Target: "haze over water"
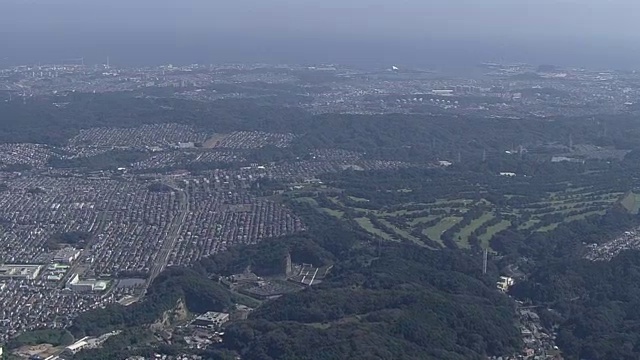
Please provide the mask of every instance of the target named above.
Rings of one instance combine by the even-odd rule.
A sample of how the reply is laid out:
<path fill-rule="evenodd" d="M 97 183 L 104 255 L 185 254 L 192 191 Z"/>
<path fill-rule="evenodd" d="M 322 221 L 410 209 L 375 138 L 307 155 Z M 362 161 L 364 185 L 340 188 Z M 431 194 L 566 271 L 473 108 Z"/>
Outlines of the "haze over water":
<path fill-rule="evenodd" d="M 551 63 L 560 65 L 631 69 L 640 68 L 640 47 L 636 39 L 640 29 L 632 15 L 640 13 L 640 3 L 622 0 L 540 0 L 535 2 L 514 0 L 391 0 L 326 0 L 321 2 L 306 0 L 242 0 L 225 2 L 198 0 L 120 0 L 104 1 L 82 0 L 4 0 L 0 17 L 0 64 L 60 62 L 66 59 L 84 57 L 87 63 L 103 63 L 109 55 L 113 63 L 124 65 L 150 65 L 167 63 L 271 62 L 294 63 L 313 63 L 330 62 L 375 66 L 392 63 L 414 66 L 443 67 L 462 67 L 484 62 L 508 62 Z"/>

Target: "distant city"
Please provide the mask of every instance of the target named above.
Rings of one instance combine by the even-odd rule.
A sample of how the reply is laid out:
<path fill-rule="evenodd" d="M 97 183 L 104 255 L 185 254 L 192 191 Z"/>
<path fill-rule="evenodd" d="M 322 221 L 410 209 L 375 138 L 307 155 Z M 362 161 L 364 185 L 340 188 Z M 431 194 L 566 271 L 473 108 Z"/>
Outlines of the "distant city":
<path fill-rule="evenodd" d="M 399 65 L 389 64 L 388 68 L 374 71 L 336 65 L 319 65 L 315 66 L 289 65 L 243 64 L 174 66 L 170 64 L 156 67 L 128 68 L 111 66 L 108 59 L 102 65 L 85 65 L 83 57 L 55 65 L 23 65 L 0 70 L 0 96 L 6 101 L 26 101 L 31 97 L 41 95 L 60 95 L 70 92 L 99 93 L 163 88 L 170 89 L 176 98 L 204 101 L 223 99 L 252 98 L 275 95 L 253 87 L 242 88 L 242 84 L 282 85 L 280 92 L 303 97 L 313 95 L 313 101 L 294 104 L 315 113 L 341 113 L 364 114 L 409 113 L 439 114 L 443 113 L 511 118 L 559 116 L 584 116 L 592 114 L 635 111 L 640 94 L 640 74 L 632 71 L 594 71 L 578 68 L 561 68 L 549 65 L 505 64 L 486 63 L 478 65 L 471 79 L 425 69 L 405 68 Z M 285 87 L 296 85 L 295 89 Z"/>

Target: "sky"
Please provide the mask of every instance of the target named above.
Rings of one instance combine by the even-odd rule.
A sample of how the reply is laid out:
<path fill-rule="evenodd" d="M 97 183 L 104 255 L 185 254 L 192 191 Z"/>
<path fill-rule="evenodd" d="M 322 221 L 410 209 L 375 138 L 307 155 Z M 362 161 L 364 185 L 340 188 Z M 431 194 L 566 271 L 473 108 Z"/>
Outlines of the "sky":
<path fill-rule="evenodd" d="M 0 58 L 52 60 L 57 57 L 103 57 L 109 55 L 122 61 L 201 60 L 249 61 L 272 60 L 296 62 L 300 60 L 379 59 L 384 62 L 395 54 L 404 62 L 446 62 L 451 60 L 466 61 L 520 61 L 554 63 L 573 62 L 581 66 L 591 62 L 620 67 L 628 67 L 640 62 L 640 23 L 636 20 L 640 11 L 640 1 L 626 0 L 287 0 L 0 0 Z"/>

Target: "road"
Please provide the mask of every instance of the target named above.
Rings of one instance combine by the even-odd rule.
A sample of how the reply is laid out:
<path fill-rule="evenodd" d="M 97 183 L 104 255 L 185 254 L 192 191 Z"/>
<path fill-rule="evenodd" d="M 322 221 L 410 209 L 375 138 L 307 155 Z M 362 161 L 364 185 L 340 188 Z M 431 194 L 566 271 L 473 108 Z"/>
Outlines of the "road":
<path fill-rule="evenodd" d="M 185 221 L 187 215 L 190 211 L 190 204 L 189 195 L 187 191 L 178 188 L 167 184 L 172 187 L 179 198 L 179 214 L 173 219 L 168 232 L 162 243 L 162 247 L 159 252 L 155 262 L 150 270 L 150 273 L 145 285 L 145 288 L 149 286 L 158 274 L 167 266 L 171 252 L 174 249 L 180 235 L 180 231 Z"/>
<path fill-rule="evenodd" d="M 60 283 L 61 288 L 65 287 L 68 281 L 77 271 L 79 267 L 83 266 L 87 256 L 91 254 L 91 250 L 96 241 L 98 235 L 96 234 L 101 234 L 105 226 L 107 221 L 106 216 L 111 208 L 111 206 L 114 196 L 115 192 L 112 192 L 107 200 L 107 204 L 104 211 L 98 214 L 91 232 L 94 234 L 85 245 L 80 255 L 76 261 L 75 260 L 68 270 Z"/>

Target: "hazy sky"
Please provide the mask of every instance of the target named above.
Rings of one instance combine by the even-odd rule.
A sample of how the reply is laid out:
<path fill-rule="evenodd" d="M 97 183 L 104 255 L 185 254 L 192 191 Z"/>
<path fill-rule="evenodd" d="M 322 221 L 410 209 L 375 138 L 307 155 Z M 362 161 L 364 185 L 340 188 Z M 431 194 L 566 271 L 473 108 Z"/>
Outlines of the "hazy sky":
<path fill-rule="evenodd" d="M 452 41 L 449 47 L 464 46 L 469 43 L 482 44 L 500 51 L 519 51 L 522 56 L 539 51 L 597 52 L 608 51 L 613 53 L 635 54 L 639 31 L 640 1 L 632 0 L 334 0 L 0 0 L 0 50 L 18 52 L 25 49 L 64 47 L 80 53 L 85 48 L 109 48 L 123 42 L 133 46 L 137 42 L 164 44 L 181 47 L 194 46 L 210 37 L 212 42 L 228 39 L 308 40 L 328 47 L 333 43 L 378 43 L 423 41 L 437 43 Z M 252 52 L 236 44 L 234 49 Z"/>

